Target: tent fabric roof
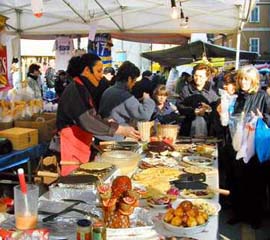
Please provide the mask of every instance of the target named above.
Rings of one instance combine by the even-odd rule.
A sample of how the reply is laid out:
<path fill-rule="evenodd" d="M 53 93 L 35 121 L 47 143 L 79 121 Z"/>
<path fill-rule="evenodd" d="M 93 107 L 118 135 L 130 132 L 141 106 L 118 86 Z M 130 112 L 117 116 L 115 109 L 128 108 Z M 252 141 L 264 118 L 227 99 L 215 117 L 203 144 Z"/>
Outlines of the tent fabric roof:
<path fill-rule="evenodd" d="M 178 66 L 184 64 L 190 63 L 195 60 L 200 60 L 205 52 L 206 58 L 220 57 L 224 57 L 227 59 L 235 59 L 236 55 L 236 50 L 232 48 L 225 47 L 201 41 L 197 41 L 181 46 L 174 47 L 169 49 L 151 52 L 146 52 L 141 54 L 141 56 L 146 58 L 152 61 L 154 61 L 166 66 Z M 257 53 L 245 51 L 240 51 L 240 59 L 254 59 L 258 57 Z"/>
<path fill-rule="evenodd" d="M 187 36 L 195 32 L 218 33 L 222 32 L 225 33 L 235 32 L 240 23 L 239 10 L 239 5 L 242 5 L 245 13 L 251 7 L 255 0 L 181 0 L 185 16 L 189 16 L 189 23 L 187 28 L 180 27 L 179 19 L 172 19 L 170 15 L 171 11 L 170 1 L 166 0 L 67 0 L 43 0 L 44 4 L 44 12 L 42 18 L 36 18 L 33 14 L 31 8 L 31 0 L 6 0 L 0 2 L 0 14 L 9 18 L 7 21 L 7 32 L 15 33 L 18 29 L 22 38 L 40 38 L 44 35 L 53 37 L 60 34 L 88 34 L 90 23 L 96 25 L 99 32 L 142 33 L 172 33 Z"/>

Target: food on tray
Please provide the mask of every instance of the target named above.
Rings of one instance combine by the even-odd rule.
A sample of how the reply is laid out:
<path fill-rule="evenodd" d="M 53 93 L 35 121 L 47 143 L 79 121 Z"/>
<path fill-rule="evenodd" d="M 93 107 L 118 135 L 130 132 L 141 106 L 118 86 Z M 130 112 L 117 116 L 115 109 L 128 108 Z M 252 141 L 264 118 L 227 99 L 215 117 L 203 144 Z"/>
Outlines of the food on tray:
<path fill-rule="evenodd" d="M 207 198 L 209 199 L 214 197 L 215 195 L 216 194 L 212 191 L 208 189 L 202 190 L 185 189 L 181 192 L 180 196 L 184 198 Z"/>
<path fill-rule="evenodd" d="M 159 197 L 164 195 L 170 189 L 171 185 L 170 186 L 170 181 L 177 179 L 181 172 L 177 169 L 165 167 L 157 167 L 155 168 L 150 168 L 140 171 L 133 175 L 133 179 L 141 185 L 145 186 L 145 187 L 147 191 L 147 196 L 150 197 Z"/>
<path fill-rule="evenodd" d="M 213 153 L 215 150 L 215 146 L 211 145 L 203 144 L 201 145 L 197 145 L 196 148 L 196 152 L 198 152 L 200 154 L 205 155 L 209 155 L 213 154 Z"/>
<path fill-rule="evenodd" d="M 163 178 L 171 180 L 177 179 L 181 172 L 177 169 L 170 168 L 164 167 L 159 167 L 157 168 L 151 168 L 143 170 L 133 175 L 133 179 L 137 181 L 151 181 L 156 178 Z"/>
<path fill-rule="evenodd" d="M 111 187 L 107 185 L 102 184 L 97 187 L 97 189 L 100 195 L 103 209 L 104 216 L 104 220 L 107 226 L 111 228 L 130 228 L 130 222 L 129 215 L 133 214 L 134 208 L 138 206 L 138 201 L 139 195 L 135 190 L 133 192 L 130 178 L 126 176 L 118 176 L 113 182 Z"/>
<path fill-rule="evenodd" d="M 187 156 L 183 157 L 183 162 L 187 163 L 191 165 L 198 166 L 205 166 L 212 165 L 213 163 L 213 159 L 201 156 L 197 156 L 193 155 L 191 156 Z"/>
<path fill-rule="evenodd" d="M 171 199 L 175 199 L 179 196 L 180 192 L 180 190 L 179 189 L 175 187 L 171 187 L 167 192 L 167 194 Z"/>
<path fill-rule="evenodd" d="M 202 209 L 192 203 L 191 201 L 185 200 L 180 203 L 176 208 L 176 209 L 172 208 L 168 209 L 163 218 L 164 221 L 174 226 L 181 227 L 196 227 L 194 226 L 205 224 L 208 220 L 208 214 Z"/>
<path fill-rule="evenodd" d="M 90 171 L 97 171 L 107 169 L 112 167 L 112 164 L 107 162 L 87 162 L 89 163 L 85 163 L 81 165 L 80 164 L 80 169 Z"/>
<path fill-rule="evenodd" d="M 154 142 L 149 142 L 147 145 L 147 146 L 148 151 L 155 152 L 159 152 L 157 153 L 163 152 L 167 150 L 172 151 L 174 151 L 174 147 L 171 145 L 165 142 L 161 141 L 152 141 Z"/>
<path fill-rule="evenodd" d="M 204 200 L 198 199 L 193 201 L 193 204 L 199 208 L 199 210 L 206 212 L 209 216 L 216 215 L 220 209 L 220 205 L 218 205 L 218 207 L 213 204 L 206 201 Z"/>
<path fill-rule="evenodd" d="M 214 170 L 212 167 L 206 167 L 194 166 L 190 166 L 183 169 L 183 170 L 188 173 L 195 174 L 204 173 L 208 173 Z"/>
<path fill-rule="evenodd" d="M 178 161 L 176 161 L 173 157 L 165 156 L 156 156 L 152 157 L 147 157 L 142 159 L 139 164 L 139 167 L 143 169 L 154 167 L 163 167 L 161 166 L 168 167 L 177 167 L 178 165 Z"/>
<path fill-rule="evenodd" d="M 147 199 L 147 203 L 152 207 L 157 207 L 157 208 L 161 207 L 165 207 L 165 208 L 170 204 L 171 200 L 169 197 L 165 196 L 157 198 L 151 198 Z"/>
<path fill-rule="evenodd" d="M 175 144 L 174 146 L 175 150 L 183 153 L 187 152 L 191 149 L 193 145 L 191 144 Z"/>

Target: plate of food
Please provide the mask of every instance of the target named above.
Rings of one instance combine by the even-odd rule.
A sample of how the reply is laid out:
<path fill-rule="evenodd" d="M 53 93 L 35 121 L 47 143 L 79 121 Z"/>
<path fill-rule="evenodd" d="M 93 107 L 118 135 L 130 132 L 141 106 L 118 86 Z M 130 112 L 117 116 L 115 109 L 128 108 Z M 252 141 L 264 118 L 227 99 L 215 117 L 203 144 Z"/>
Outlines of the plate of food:
<path fill-rule="evenodd" d="M 218 213 L 221 209 L 221 205 L 218 203 L 211 200 L 203 199 L 176 199 L 172 204 L 172 208 L 176 209 L 176 208 L 184 202 L 190 202 L 193 204 L 191 205 L 195 207 L 200 211 L 201 211 L 205 213 L 210 217 L 218 214 Z"/>
<path fill-rule="evenodd" d="M 181 197 L 187 199 L 196 199 L 200 198 L 205 199 L 211 199 L 215 196 L 215 192 L 210 190 L 211 189 L 183 189 L 180 194 Z"/>
<path fill-rule="evenodd" d="M 155 198 L 151 198 L 147 199 L 147 204 L 151 207 L 159 209 L 163 209 L 167 208 L 170 204 L 171 203 L 171 199 L 169 197 L 165 196 L 163 197 Z"/>
<path fill-rule="evenodd" d="M 187 163 L 191 165 L 198 166 L 208 166 L 213 165 L 213 161 L 215 161 L 211 158 L 200 156 L 190 155 L 192 156 L 187 156 L 183 157 L 183 162 Z"/>
<path fill-rule="evenodd" d="M 200 209 L 192 203 L 194 202 L 187 200 L 183 200 L 183 201 L 176 203 L 175 202 L 172 204 L 172 208 L 168 209 L 164 216 L 163 217 L 162 221 L 165 228 L 173 233 L 174 233 L 174 235 L 178 237 L 185 236 L 189 236 L 204 231 L 208 223 L 208 214 L 202 210 L 198 210 Z"/>
<path fill-rule="evenodd" d="M 213 167 L 205 166 L 187 166 L 189 167 L 185 167 L 183 170 L 184 172 L 194 174 L 204 173 L 206 174 L 211 172 L 215 170 L 214 169 Z"/>

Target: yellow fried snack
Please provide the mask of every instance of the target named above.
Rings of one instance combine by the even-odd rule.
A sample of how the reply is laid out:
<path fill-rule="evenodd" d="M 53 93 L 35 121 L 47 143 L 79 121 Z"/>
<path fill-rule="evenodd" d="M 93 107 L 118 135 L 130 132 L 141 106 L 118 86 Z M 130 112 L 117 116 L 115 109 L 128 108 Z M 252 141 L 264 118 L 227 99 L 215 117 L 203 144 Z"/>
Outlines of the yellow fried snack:
<path fill-rule="evenodd" d="M 196 222 L 196 218 L 192 217 L 188 217 L 187 224 L 188 227 L 193 227 L 198 225 L 197 220 Z"/>
<path fill-rule="evenodd" d="M 182 219 L 180 217 L 176 216 L 171 220 L 171 224 L 175 226 L 180 226 L 182 222 Z"/>
<path fill-rule="evenodd" d="M 171 212 L 167 212 L 164 217 L 164 221 L 166 222 L 170 222 L 174 217 L 173 213 Z"/>

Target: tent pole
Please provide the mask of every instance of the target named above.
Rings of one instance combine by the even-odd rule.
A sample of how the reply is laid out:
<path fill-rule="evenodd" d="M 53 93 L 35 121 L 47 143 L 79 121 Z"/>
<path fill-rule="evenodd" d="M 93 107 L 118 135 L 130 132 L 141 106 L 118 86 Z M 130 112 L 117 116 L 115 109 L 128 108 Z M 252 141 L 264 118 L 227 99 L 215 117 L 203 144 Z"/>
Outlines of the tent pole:
<path fill-rule="evenodd" d="M 21 49 L 21 31 L 22 33 L 21 26 L 21 16 L 22 10 L 18 9 L 15 9 L 16 14 L 17 26 L 17 40 L 18 38 L 17 42 L 18 46 L 17 52 L 18 56 L 17 57 L 19 61 L 19 79 L 23 80 L 22 79 L 22 66 Z M 14 53 L 13 54 L 14 56 Z"/>
<path fill-rule="evenodd" d="M 240 53 L 241 37 L 241 30 L 239 29 L 237 33 L 237 38 L 236 53 L 235 68 L 235 70 L 238 70 L 239 68 L 240 57 Z"/>
<path fill-rule="evenodd" d="M 244 6 L 240 5 L 238 6 L 239 8 L 239 16 L 240 22 L 239 27 L 237 31 L 237 37 L 236 54 L 236 59 L 235 68 L 237 71 L 239 67 L 240 57 L 240 51 L 241 39 L 241 35 L 245 22 L 247 22 L 251 13 L 252 9 L 252 7 L 255 3 L 255 1 L 253 0 L 249 0 L 248 2 L 248 6 L 246 6 L 247 2 L 246 0 Z"/>

